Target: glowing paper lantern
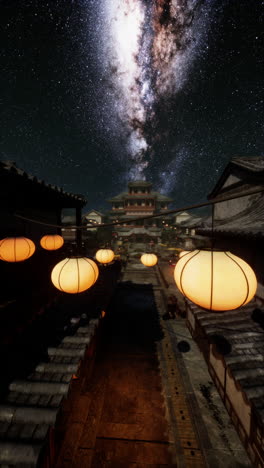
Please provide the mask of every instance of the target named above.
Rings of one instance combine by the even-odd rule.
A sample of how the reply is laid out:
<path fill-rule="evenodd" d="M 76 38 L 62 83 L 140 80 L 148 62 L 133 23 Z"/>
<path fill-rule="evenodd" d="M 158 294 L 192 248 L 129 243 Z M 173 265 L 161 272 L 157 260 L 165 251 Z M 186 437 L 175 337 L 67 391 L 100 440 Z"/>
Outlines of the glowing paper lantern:
<path fill-rule="evenodd" d="M 24 237 L 11 237 L 9 238 L 5 238 L 0 241 L 0 259 L 7 262 L 20 262 L 25 260 L 29 258 L 34 254 L 35 250 L 35 245 L 32 240 Z"/>
<path fill-rule="evenodd" d="M 146 253 L 142 255 L 140 259 L 143 264 L 143 265 L 148 266 L 153 266 L 157 264 L 158 259 L 156 255 L 151 253 Z"/>
<path fill-rule="evenodd" d="M 62 236 L 55 234 L 57 235 L 46 235 L 41 238 L 40 243 L 43 249 L 51 251 L 54 250 L 61 248 L 64 243 L 64 240 Z"/>
<path fill-rule="evenodd" d="M 51 274 L 51 278 L 52 282 L 56 288 L 64 292 L 72 294 L 79 293 L 84 291 L 90 288 L 96 281 L 98 277 L 99 273 L 98 267 L 94 261 L 85 257 L 73 257 L 71 258 L 67 258 L 58 263 L 53 269 Z"/>
<path fill-rule="evenodd" d="M 176 265 L 174 272 L 174 276 L 177 286 L 182 293 L 193 302 L 204 308 L 217 311 L 232 310 L 240 307 L 250 301 L 256 292 L 257 282 L 255 274 L 251 267 L 242 259 L 227 251 L 201 250 L 196 250 L 185 254 L 179 260 Z"/>
<path fill-rule="evenodd" d="M 179 253 L 179 258 L 183 257 L 184 256 L 189 253 L 191 252 L 188 250 L 184 250 Z"/>
<path fill-rule="evenodd" d="M 106 264 L 112 262 L 114 258 L 114 252 L 110 249 L 99 249 L 96 253 L 96 258 L 99 263 Z"/>

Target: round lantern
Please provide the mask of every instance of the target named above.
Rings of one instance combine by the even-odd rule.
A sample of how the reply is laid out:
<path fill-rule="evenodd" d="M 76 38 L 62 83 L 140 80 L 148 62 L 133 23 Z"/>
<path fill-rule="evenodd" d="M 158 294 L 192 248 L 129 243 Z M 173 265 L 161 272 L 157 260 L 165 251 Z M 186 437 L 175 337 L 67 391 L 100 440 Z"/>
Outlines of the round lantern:
<path fill-rule="evenodd" d="M 64 243 L 64 240 L 62 236 L 56 234 L 54 235 L 46 235 L 41 238 L 40 243 L 41 247 L 46 250 L 53 251 L 51 250 L 56 250 L 60 248 L 61 248 Z"/>
<path fill-rule="evenodd" d="M 32 240 L 24 237 L 11 237 L 9 238 L 5 238 L 0 241 L 0 259 L 7 262 L 20 262 L 25 260 L 29 258 L 34 254 L 35 250 L 35 245 Z"/>
<path fill-rule="evenodd" d="M 96 259 L 99 263 L 106 264 L 112 262 L 113 258 L 114 260 L 114 252 L 110 249 L 99 249 L 96 253 Z"/>
<path fill-rule="evenodd" d="M 240 307 L 250 301 L 256 292 L 257 282 L 255 274 L 251 267 L 242 259 L 227 251 L 205 250 L 194 250 L 182 256 L 177 263 L 174 272 L 174 278 L 179 289 L 186 297 L 199 306 L 208 309 L 218 311 L 232 310 Z"/>
<path fill-rule="evenodd" d="M 98 267 L 94 261 L 85 257 L 73 257 L 71 258 L 67 258 L 58 263 L 53 269 L 51 275 L 51 279 L 54 286 L 58 289 L 64 292 L 72 294 L 79 293 L 84 291 L 90 288 L 96 281 L 98 277 L 99 273 Z"/>
<path fill-rule="evenodd" d="M 186 254 L 190 253 L 190 250 L 182 250 L 179 254 L 179 258 L 180 258 L 186 255 Z"/>
<path fill-rule="evenodd" d="M 142 255 L 140 259 L 143 264 L 143 265 L 148 266 L 153 266 L 157 264 L 158 259 L 156 255 L 151 253 L 146 253 Z"/>

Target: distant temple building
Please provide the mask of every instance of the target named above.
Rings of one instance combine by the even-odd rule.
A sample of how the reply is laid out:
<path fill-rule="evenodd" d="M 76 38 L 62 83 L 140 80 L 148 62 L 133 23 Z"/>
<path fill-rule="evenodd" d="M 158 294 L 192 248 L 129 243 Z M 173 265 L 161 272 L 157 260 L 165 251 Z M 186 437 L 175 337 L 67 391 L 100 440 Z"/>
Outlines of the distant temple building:
<path fill-rule="evenodd" d="M 97 231 L 98 228 L 96 227 L 101 224 L 102 224 L 104 216 L 102 213 L 94 209 L 91 210 L 84 214 L 82 218 L 83 224 L 87 224 L 87 226 L 89 226 L 94 225 L 95 227 L 89 230 L 93 231 Z"/>
<path fill-rule="evenodd" d="M 112 209 L 109 213 L 109 217 L 112 221 L 119 220 L 125 223 L 118 225 L 115 231 L 120 238 L 124 239 L 129 238 L 130 241 L 137 242 L 158 241 L 161 235 L 162 226 L 169 221 L 166 215 L 168 210 L 168 206 L 172 199 L 157 192 L 152 191 L 152 183 L 143 181 L 128 182 L 128 191 L 120 194 L 108 200 L 112 205 Z M 158 218 L 143 220 L 137 218 L 156 214 L 158 213 L 165 213 Z M 134 219 L 135 221 L 127 223 L 124 221 Z"/>

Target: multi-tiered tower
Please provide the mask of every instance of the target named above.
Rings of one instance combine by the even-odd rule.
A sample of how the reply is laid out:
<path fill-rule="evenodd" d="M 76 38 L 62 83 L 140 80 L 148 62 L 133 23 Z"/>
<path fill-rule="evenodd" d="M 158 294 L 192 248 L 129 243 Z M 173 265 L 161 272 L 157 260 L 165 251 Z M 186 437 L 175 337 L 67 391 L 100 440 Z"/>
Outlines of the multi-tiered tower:
<path fill-rule="evenodd" d="M 120 224 L 115 230 L 120 238 L 129 238 L 130 241 L 141 242 L 146 242 L 150 240 L 157 241 L 161 234 L 162 225 L 168 221 L 166 213 L 168 210 L 168 206 L 172 199 L 157 192 L 152 191 L 152 183 L 144 181 L 128 182 L 128 191 L 120 194 L 107 201 L 112 202 L 112 208 L 108 215 L 112 221 L 117 220 L 124 221 L 124 223 Z M 164 213 L 164 216 L 145 220 L 137 219 L 145 216 L 157 214 L 158 213 Z M 132 222 L 126 222 L 129 218 Z"/>

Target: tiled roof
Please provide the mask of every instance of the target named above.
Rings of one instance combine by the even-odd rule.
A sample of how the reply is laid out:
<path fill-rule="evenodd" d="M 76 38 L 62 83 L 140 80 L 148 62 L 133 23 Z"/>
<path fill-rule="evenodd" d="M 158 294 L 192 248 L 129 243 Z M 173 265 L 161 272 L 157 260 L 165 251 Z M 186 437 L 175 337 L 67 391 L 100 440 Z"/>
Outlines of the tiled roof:
<path fill-rule="evenodd" d="M 107 200 L 109 202 L 118 202 L 123 201 L 126 199 L 136 199 L 136 198 L 140 199 L 144 199 L 148 198 L 151 199 L 155 198 L 158 201 L 164 202 L 165 201 L 170 202 L 174 200 L 158 192 L 144 193 L 136 193 L 131 194 L 127 192 L 123 192 Z"/>
<path fill-rule="evenodd" d="M 17 167 L 15 163 L 11 161 L 0 161 L 0 173 L 1 177 L 9 176 L 13 176 L 18 177 L 21 181 L 23 180 L 29 182 L 31 182 L 37 186 L 44 187 L 49 191 L 59 195 L 72 201 L 74 200 L 82 206 L 86 204 L 86 200 L 83 196 L 79 194 L 75 194 L 65 191 L 61 188 L 57 186 L 50 184 L 45 183 L 44 181 L 34 176 L 28 174 L 23 170 Z"/>
<path fill-rule="evenodd" d="M 108 202 L 121 201 L 123 200 L 123 197 L 128 193 L 126 192 L 121 192 L 121 193 L 107 200 Z"/>
<path fill-rule="evenodd" d="M 253 172 L 263 172 L 264 170 L 264 158 L 260 156 L 258 157 L 235 157 L 231 159 L 231 163 L 249 170 Z"/>
<path fill-rule="evenodd" d="M 118 228 L 117 231 L 120 235 L 124 235 L 129 236 L 133 234 L 144 234 L 154 236 L 159 236 L 161 233 L 161 229 L 157 228 L 149 228 L 139 227 L 137 228 L 131 228 L 133 229 L 125 228 Z"/>
<path fill-rule="evenodd" d="M 131 194 L 127 192 L 124 197 L 124 199 L 129 200 L 127 199 L 131 199 L 133 200 L 137 198 L 141 199 L 144 198 L 144 199 L 148 198 L 153 199 L 154 195 L 154 192 L 146 193 L 133 193 Z"/>
<path fill-rule="evenodd" d="M 208 196 L 208 199 L 216 198 L 220 199 L 230 193 L 235 195 L 242 194 L 253 189 L 253 187 L 262 186 L 264 185 L 264 157 L 233 157 L 224 169 L 214 188 Z M 237 183 L 233 184 L 233 183 L 229 186 L 225 186 L 226 182 L 230 176 L 235 176 L 237 179 Z"/>
<path fill-rule="evenodd" d="M 152 192 L 156 197 L 158 202 L 159 201 L 165 201 L 172 202 L 173 200 L 173 199 L 164 195 L 159 193 L 160 192 Z"/>
<path fill-rule="evenodd" d="M 86 217 L 89 216 L 93 213 L 102 217 L 104 216 L 104 214 L 94 209 L 92 209 L 90 210 L 82 215 L 84 216 L 82 217 Z"/>
<path fill-rule="evenodd" d="M 264 425 L 264 330 L 260 324 L 264 325 L 264 310 L 259 310 L 256 302 L 252 301 L 246 305 L 236 310 L 227 311 L 219 313 L 210 312 L 202 309 L 188 301 L 188 305 L 207 338 L 209 342 L 214 342 L 215 336 L 219 336 L 223 338 L 223 343 L 226 343 L 226 352 L 221 353 L 226 366 L 229 368 L 234 378 L 240 385 L 247 398 L 254 406 Z M 258 315 L 255 314 L 257 309 Z"/>
<path fill-rule="evenodd" d="M 132 220 L 137 219 L 141 216 L 140 212 L 134 215 L 126 215 L 118 216 L 118 219 L 121 221 L 129 220 L 134 221 Z M 148 210 L 150 211 L 149 215 L 152 215 L 152 211 L 154 210 Z M 122 210 L 121 212 L 123 212 Z M 146 216 L 148 216 L 147 214 Z"/>
<path fill-rule="evenodd" d="M 220 221 L 215 220 L 214 228 L 214 232 L 225 235 L 236 235 L 246 237 L 264 237 L 264 197 L 260 197 L 246 209 L 235 216 L 231 216 Z M 210 228 L 201 228 L 197 231 L 202 234 L 210 234 Z"/>
<path fill-rule="evenodd" d="M 205 219 L 206 218 L 198 217 L 191 217 L 186 220 L 181 222 L 182 223 L 176 223 L 180 225 L 180 227 L 193 227 L 202 226 Z"/>
<path fill-rule="evenodd" d="M 9 386 L 9 390 L 5 402 L 0 405 L 0 466 L 15 466 L 32 467 L 39 466 L 41 452 L 47 446 L 49 429 L 56 426 L 57 419 L 63 399 L 68 397 L 70 390 L 73 374 L 77 373 L 82 359 L 84 359 L 88 347 L 99 323 L 99 319 L 92 319 L 87 326 L 78 328 L 74 335 L 65 337 L 57 348 L 48 348 L 50 362 L 43 362 L 38 365 L 33 373 L 24 381 L 13 381 Z"/>
<path fill-rule="evenodd" d="M 148 187 L 152 186 L 152 183 L 151 182 L 143 181 L 137 180 L 139 181 L 132 181 L 128 183 L 128 187 Z"/>

